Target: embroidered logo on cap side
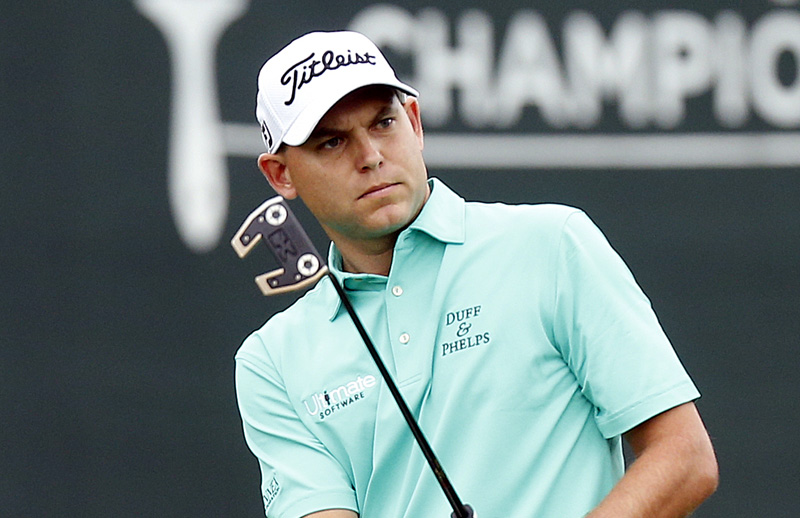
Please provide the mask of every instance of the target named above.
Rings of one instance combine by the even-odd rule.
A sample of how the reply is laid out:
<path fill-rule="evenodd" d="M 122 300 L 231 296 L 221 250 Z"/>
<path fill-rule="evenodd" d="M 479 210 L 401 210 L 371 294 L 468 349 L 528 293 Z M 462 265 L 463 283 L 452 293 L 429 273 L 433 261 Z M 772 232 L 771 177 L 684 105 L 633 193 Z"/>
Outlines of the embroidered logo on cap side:
<path fill-rule="evenodd" d="M 267 126 L 266 122 L 261 122 L 261 130 L 263 139 L 268 150 L 272 151 L 273 138 Z"/>

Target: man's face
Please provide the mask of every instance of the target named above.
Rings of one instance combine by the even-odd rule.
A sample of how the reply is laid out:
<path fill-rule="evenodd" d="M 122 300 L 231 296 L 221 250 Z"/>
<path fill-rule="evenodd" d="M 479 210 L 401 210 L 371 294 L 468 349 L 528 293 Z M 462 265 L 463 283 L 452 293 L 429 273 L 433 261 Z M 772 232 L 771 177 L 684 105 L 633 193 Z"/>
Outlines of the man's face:
<path fill-rule="evenodd" d="M 402 105 L 393 90 L 385 87 L 366 87 L 353 92 L 334 105 L 320 121 L 308 140 L 301 146 L 287 146 L 282 156 L 285 168 L 283 192 L 271 178 L 274 187 L 285 197 L 299 196 L 333 240 L 344 239 L 352 242 L 383 238 L 400 231 L 417 216 L 428 196 L 427 173 L 422 157 L 423 139 L 418 104 L 412 97 Z"/>

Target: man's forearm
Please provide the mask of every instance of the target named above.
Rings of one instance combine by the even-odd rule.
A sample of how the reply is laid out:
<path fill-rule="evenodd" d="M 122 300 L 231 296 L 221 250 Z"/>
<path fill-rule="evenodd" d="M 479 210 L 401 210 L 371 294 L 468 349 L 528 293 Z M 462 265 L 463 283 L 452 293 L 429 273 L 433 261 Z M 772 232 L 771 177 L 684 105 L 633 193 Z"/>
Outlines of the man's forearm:
<path fill-rule="evenodd" d="M 341 509 L 331 509 L 313 513 L 305 516 L 304 518 L 358 518 L 358 515 L 354 512 L 349 510 Z"/>
<path fill-rule="evenodd" d="M 689 403 L 666 412 L 631 431 L 626 437 L 638 456 L 625 475 L 596 509 L 589 514 L 586 518 L 674 518 L 685 517 L 714 492 L 718 481 L 717 463 L 710 440 L 693 404 Z"/>

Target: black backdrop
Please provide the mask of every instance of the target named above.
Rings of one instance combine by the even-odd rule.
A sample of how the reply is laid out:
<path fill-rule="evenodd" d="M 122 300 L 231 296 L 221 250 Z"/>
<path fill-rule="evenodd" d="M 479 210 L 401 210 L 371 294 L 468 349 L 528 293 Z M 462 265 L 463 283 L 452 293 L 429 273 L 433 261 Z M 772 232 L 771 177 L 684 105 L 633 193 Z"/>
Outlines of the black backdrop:
<path fill-rule="evenodd" d="M 164 35 L 130 1 L 84 2 L 0 2 L 2 23 L 0 221 L 0 516 L 262 516 L 258 468 L 243 442 L 233 389 L 232 358 L 243 337 L 295 297 L 261 298 L 250 278 L 273 267 L 267 253 L 240 262 L 226 243 L 247 213 L 271 193 L 249 156 L 227 155 L 231 202 L 219 245 L 202 254 L 189 249 L 176 228 L 167 191 L 172 74 Z M 430 169 L 468 199 L 565 203 L 585 208 L 621 253 L 652 300 L 663 325 L 704 396 L 698 403 L 718 451 L 722 480 L 719 492 L 695 514 L 700 517 L 794 516 L 799 506 L 800 458 L 797 366 L 800 238 L 800 166 L 520 168 Z M 368 2 L 337 5 L 315 1 L 284 3 L 253 1 L 218 41 L 214 71 L 223 121 L 251 123 L 255 74 L 263 59 L 295 35 L 314 28 L 343 28 Z M 751 17 L 778 6 L 768 2 L 713 2 L 701 8 L 712 14 L 728 7 Z M 511 3 L 492 7 L 499 19 L 524 6 L 547 13 L 548 5 Z M 294 206 L 321 249 L 327 242 L 302 207 Z M 592 7 L 575 1 L 553 7 L 548 19 L 555 26 L 566 9 Z M 619 2 L 618 9 L 664 9 L 676 4 Z M 442 11 L 454 17 L 467 6 L 441 2 Z M 405 4 L 412 14 L 436 2 Z M 679 131 L 715 123 L 689 120 Z M 776 130 L 757 121 L 747 130 Z M 789 59 L 789 84 L 798 64 Z M 705 115 L 701 98 L 694 113 Z"/>

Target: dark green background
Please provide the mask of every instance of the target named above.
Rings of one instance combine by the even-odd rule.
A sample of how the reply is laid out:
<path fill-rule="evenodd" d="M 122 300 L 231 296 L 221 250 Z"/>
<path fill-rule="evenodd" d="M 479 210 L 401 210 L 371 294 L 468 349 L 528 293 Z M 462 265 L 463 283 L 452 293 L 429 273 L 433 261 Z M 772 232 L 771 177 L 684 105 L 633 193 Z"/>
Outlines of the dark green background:
<path fill-rule="evenodd" d="M 265 250 L 241 262 L 224 242 L 211 253 L 196 256 L 179 241 L 170 212 L 166 187 L 171 64 L 161 33 L 127 1 L 90 2 L 0 2 L 0 103 L 0 246 L 0 516 L 172 517 L 262 516 L 258 468 L 243 441 L 233 388 L 233 353 L 248 333 L 295 298 L 290 295 L 265 300 L 257 291 L 251 277 L 275 267 Z M 800 169 L 488 171 L 470 170 L 431 171 L 469 199 L 566 203 L 586 209 L 621 253 L 652 300 L 663 325 L 704 396 L 699 405 L 718 451 L 722 476 L 719 492 L 696 513 L 699 518 L 794 517 L 800 505 L 800 461 L 797 359 L 800 288 Z M 341 4 L 317 1 L 253 2 L 247 15 L 232 25 L 219 44 L 217 68 L 222 117 L 227 122 L 251 122 L 256 71 L 265 57 L 305 30 L 342 28 L 366 2 Z M 224 236 L 231 236 L 243 218 L 271 192 L 250 159 L 230 158 L 231 206 Z M 568 10 L 583 7 L 613 19 L 606 9 L 584 1 L 553 5 L 516 2 L 491 7 L 500 21 L 524 4 L 558 19 Z M 749 15 L 771 8 L 768 2 L 707 2 L 697 8 L 712 14 L 727 6 Z M 302 207 L 294 206 L 321 249 L 327 244 Z M 662 9 L 679 3 L 621 2 L 614 8 Z M 439 7 L 458 14 L 467 6 L 454 2 Z M 435 2 L 406 4 L 411 11 Z M 502 465 L 491 481 L 502 484 Z"/>

